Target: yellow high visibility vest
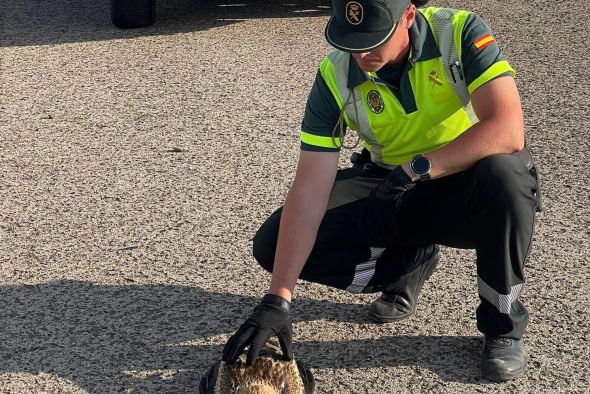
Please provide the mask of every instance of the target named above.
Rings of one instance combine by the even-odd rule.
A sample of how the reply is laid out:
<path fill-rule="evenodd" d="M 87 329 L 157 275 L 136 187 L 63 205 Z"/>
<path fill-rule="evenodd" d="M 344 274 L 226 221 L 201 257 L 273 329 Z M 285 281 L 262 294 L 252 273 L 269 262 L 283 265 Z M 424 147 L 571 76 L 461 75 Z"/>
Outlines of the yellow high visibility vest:
<path fill-rule="evenodd" d="M 470 14 L 468 11 L 430 7 L 425 9 L 418 9 L 424 16 L 433 32 L 442 57 L 413 63 L 413 67 L 408 73 L 418 110 L 408 114 L 386 84 L 380 83 L 375 73 L 367 73 L 368 79 L 358 86 L 352 89 L 348 87 L 349 53 L 336 50 L 324 59 L 320 66 L 320 73 L 341 109 L 348 128 L 356 131 L 371 154 L 372 161 L 388 167 L 404 163 L 416 154 L 424 154 L 441 147 L 453 140 L 478 121 L 470 102 L 470 94 L 494 75 L 508 71 L 515 72 L 506 61 L 497 62 L 468 86 L 463 77 L 459 78 L 457 72 L 461 70 L 461 48 L 463 28 Z M 340 141 L 337 134 L 333 140 Z"/>

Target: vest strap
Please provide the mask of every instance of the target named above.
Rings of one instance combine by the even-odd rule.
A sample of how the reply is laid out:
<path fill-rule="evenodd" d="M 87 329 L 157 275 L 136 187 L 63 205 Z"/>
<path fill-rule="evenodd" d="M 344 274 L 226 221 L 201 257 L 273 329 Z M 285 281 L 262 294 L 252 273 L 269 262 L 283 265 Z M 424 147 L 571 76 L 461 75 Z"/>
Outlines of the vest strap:
<path fill-rule="evenodd" d="M 431 21 L 434 32 L 441 55 L 441 59 L 447 78 L 460 100 L 471 123 L 474 124 L 479 121 L 471 104 L 471 100 L 466 81 L 462 63 L 458 53 L 457 47 L 454 38 L 454 28 L 452 22 L 452 18 L 456 11 L 452 9 L 441 9 L 434 13 Z"/>

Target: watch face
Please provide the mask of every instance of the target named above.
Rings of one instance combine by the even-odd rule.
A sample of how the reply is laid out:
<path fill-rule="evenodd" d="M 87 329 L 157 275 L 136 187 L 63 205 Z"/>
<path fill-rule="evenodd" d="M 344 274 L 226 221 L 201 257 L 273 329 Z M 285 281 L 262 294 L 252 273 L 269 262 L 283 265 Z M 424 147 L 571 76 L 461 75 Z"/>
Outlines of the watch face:
<path fill-rule="evenodd" d="M 411 166 L 414 173 L 418 175 L 423 175 L 429 173 L 431 165 L 430 166 L 430 162 L 426 157 L 420 156 L 415 158 L 411 161 Z"/>

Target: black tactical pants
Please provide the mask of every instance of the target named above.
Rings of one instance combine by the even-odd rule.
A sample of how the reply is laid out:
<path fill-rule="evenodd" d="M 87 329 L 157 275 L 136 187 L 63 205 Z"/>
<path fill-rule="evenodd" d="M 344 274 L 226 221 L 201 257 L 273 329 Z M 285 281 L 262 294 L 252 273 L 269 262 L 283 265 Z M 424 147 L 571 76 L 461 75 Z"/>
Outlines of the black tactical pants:
<path fill-rule="evenodd" d="M 380 292 L 400 276 L 400 267 L 408 267 L 407 260 L 419 259 L 425 245 L 434 244 L 476 250 L 478 290 L 481 302 L 476 312 L 478 329 L 487 336 L 500 336 L 520 339 L 528 322 L 528 312 L 519 300 L 524 284 L 523 266 L 530 250 L 537 202 L 538 182 L 520 159 L 513 155 L 503 154 L 485 158 L 464 172 L 419 184 L 405 193 L 394 215 L 399 230 L 387 245 L 376 245 L 359 226 L 360 209 L 370 190 L 377 185 L 385 174 L 383 170 L 375 171 L 375 165 L 340 170 L 331 194 L 327 211 L 321 223 L 314 247 L 300 277 L 306 280 L 354 292 Z M 254 256 L 264 269 L 272 271 L 281 212 L 280 208 L 261 226 L 254 239 Z"/>

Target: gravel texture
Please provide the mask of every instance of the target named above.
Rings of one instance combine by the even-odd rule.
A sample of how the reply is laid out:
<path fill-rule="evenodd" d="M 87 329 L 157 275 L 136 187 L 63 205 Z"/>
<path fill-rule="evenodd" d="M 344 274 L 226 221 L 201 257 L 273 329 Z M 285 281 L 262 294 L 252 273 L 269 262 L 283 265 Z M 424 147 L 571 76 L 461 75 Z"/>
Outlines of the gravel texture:
<path fill-rule="evenodd" d="M 108 0 L 0 1 L 0 393 L 194 393 L 204 370 L 219 358 L 224 343 L 266 291 L 270 279 L 251 257 L 251 238 L 264 219 L 283 201 L 294 173 L 299 146 L 299 127 L 308 93 L 320 60 L 330 49 L 322 38 L 330 3 L 318 0 L 221 2 L 180 0 L 158 1 L 158 19 L 154 27 L 123 31 L 110 25 Z M 364 316 L 372 295 L 354 295 L 304 282 L 298 287 L 294 320 L 296 355 L 313 369 L 320 393 L 436 392 L 440 393 L 587 392 L 589 384 L 590 196 L 589 143 L 588 9 L 580 1 L 436 1 L 432 4 L 475 10 L 487 20 L 517 73 L 526 115 L 527 138 L 541 171 L 545 211 L 538 217 L 524 300 L 532 315 L 526 341 L 530 361 L 526 376 L 514 383 L 492 384 L 480 378 L 477 363 L 482 344 L 473 316 L 478 301 L 473 252 L 444 248 L 440 267 L 424 288 L 416 315 L 411 320 L 389 325 L 372 325 Z"/>

